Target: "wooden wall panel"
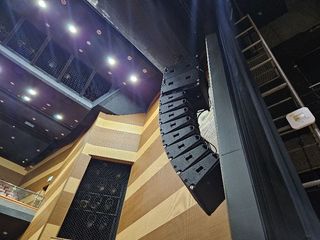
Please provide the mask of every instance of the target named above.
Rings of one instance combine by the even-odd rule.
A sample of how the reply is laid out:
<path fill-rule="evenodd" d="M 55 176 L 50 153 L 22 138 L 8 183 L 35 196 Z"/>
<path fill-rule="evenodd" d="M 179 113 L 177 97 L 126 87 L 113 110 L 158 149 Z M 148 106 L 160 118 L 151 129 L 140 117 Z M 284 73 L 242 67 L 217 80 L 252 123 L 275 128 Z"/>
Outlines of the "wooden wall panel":
<path fill-rule="evenodd" d="M 16 185 L 19 185 L 23 178 L 27 173 L 27 172 L 23 167 L 12 162 L 4 158 L 0 157 L 0 179 L 1 179 L 7 182 L 12 183 Z"/>
<path fill-rule="evenodd" d="M 154 102 L 147 114 L 142 114 L 123 116 L 115 116 L 100 114 L 91 129 L 72 147 L 49 161 L 44 165 L 38 168 L 24 178 L 24 184 L 34 189 L 43 183 L 48 172 L 57 175 L 54 181 L 46 193 L 46 200 L 38 212 L 34 220 L 21 240 L 30 239 L 49 239 L 57 236 L 62 223 L 79 185 L 91 156 L 100 159 L 121 161 L 133 164 L 117 234 L 117 240 L 134 240 L 138 239 L 151 240 L 165 239 L 170 240 L 204 240 L 208 239 L 227 240 L 231 239 L 226 204 L 222 203 L 212 216 L 207 216 L 200 208 L 172 168 L 164 151 L 159 130 L 158 117 L 158 101 Z M 114 154 L 118 154 L 115 158 Z"/>
<path fill-rule="evenodd" d="M 221 204 L 217 210 L 211 216 L 207 216 L 197 204 L 174 171 L 164 151 L 160 135 L 158 135 L 150 144 L 136 161 L 133 165 L 130 177 L 125 201 L 122 212 L 117 236 L 117 240 L 137 240 L 135 239 L 154 240 L 162 239 L 171 240 L 204 240 L 208 239 L 227 240 L 231 239 L 228 220 L 227 210 L 225 202 Z M 159 132 L 158 115 L 158 101 L 156 101 L 147 114 L 147 118 L 145 122 L 144 130 L 141 136 L 140 147 L 139 152 L 143 147 L 155 134 Z"/>

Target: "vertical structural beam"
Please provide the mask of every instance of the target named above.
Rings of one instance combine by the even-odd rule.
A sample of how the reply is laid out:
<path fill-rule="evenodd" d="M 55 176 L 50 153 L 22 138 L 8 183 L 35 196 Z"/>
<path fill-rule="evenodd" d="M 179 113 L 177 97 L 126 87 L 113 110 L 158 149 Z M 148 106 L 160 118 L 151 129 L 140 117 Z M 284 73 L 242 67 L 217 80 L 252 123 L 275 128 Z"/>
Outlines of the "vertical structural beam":
<path fill-rule="evenodd" d="M 256 240 L 265 239 L 263 231 L 262 222 L 260 218 L 259 213 L 249 172 L 247 167 L 244 153 L 240 138 L 232 105 L 228 89 L 221 53 L 216 34 L 211 34 L 206 37 L 206 45 L 209 74 L 213 93 L 213 101 L 215 112 L 215 119 L 217 131 L 221 167 L 227 203 L 232 236 L 233 240 L 243 240 L 254 239 Z"/>

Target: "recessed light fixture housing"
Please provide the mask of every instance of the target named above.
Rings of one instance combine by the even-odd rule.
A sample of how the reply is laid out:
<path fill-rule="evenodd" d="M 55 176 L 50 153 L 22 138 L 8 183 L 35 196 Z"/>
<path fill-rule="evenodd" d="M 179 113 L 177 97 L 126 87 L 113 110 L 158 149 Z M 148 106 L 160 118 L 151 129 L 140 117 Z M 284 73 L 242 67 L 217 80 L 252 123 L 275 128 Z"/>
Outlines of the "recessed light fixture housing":
<path fill-rule="evenodd" d="M 42 9 L 46 9 L 47 8 L 47 4 L 46 1 L 42 0 L 38 0 L 38 6 L 42 8 Z"/>
<path fill-rule="evenodd" d="M 67 26 L 68 31 L 73 34 L 74 34 L 74 35 L 78 33 L 78 28 L 72 23 L 68 23 Z"/>
<path fill-rule="evenodd" d="M 63 115 L 61 114 L 55 114 L 54 117 L 55 119 L 60 121 L 63 120 Z"/>
<path fill-rule="evenodd" d="M 32 99 L 28 96 L 24 95 L 22 96 L 22 100 L 26 102 L 30 102 L 31 100 Z"/>
<path fill-rule="evenodd" d="M 108 55 L 107 60 L 108 65 L 113 67 L 114 66 L 117 64 L 117 60 L 113 57 L 109 56 Z"/>
<path fill-rule="evenodd" d="M 27 93 L 33 96 L 36 96 L 38 94 L 37 90 L 36 90 L 32 88 L 28 88 L 27 91 Z"/>
<path fill-rule="evenodd" d="M 138 78 L 137 75 L 133 74 L 131 75 L 130 75 L 129 79 L 131 83 L 135 83 L 134 84 L 138 82 Z"/>

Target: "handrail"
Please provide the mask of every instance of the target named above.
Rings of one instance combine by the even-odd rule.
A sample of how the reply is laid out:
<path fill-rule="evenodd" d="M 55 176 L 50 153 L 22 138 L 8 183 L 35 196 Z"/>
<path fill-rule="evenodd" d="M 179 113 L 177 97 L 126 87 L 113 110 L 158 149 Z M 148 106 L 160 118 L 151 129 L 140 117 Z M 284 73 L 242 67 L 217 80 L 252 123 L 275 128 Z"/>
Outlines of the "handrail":
<path fill-rule="evenodd" d="M 23 204 L 23 205 L 27 205 L 34 208 L 39 208 L 44 198 L 41 194 L 32 191 L 27 189 L 22 188 L 1 179 L 0 180 L 0 196 L 2 196 L 7 199 L 19 202 Z"/>

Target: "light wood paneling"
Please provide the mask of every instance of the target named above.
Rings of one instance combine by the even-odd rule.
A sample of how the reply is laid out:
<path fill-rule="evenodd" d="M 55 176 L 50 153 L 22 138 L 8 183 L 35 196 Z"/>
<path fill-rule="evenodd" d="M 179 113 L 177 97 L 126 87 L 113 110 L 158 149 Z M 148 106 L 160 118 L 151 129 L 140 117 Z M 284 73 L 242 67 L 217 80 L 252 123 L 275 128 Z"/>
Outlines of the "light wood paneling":
<path fill-rule="evenodd" d="M 159 132 L 158 117 L 158 102 L 155 102 L 147 115 L 147 119 L 145 124 L 140 143 L 139 156 L 133 165 L 130 177 L 125 201 L 122 212 L 118 229 L 117 240 L 137 240 L 135 239 L 154 240 L 162 239 L 171 240 L 204 240 L 208 239 L 227 240 L 231 239 L 229 227 L 227 211 L 225 201 L 211 216 L 207 216 L 198 205 L 182 182 L 174 171 L 165 154 Z"/>

